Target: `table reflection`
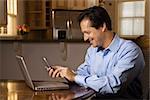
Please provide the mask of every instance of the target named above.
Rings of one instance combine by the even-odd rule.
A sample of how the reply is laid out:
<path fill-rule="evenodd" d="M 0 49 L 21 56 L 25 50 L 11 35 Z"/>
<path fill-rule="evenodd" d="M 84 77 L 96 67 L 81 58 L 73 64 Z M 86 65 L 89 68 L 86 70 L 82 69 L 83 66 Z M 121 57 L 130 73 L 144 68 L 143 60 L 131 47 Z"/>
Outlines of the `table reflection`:
<path fill-rule="evenodd" d="M 83 97 L 87 95 L 88 96 L 92 95 L 95 92 L 86 89 L 82 87 L 74 87 L 66 90 L 62 90 L 46 91 L 34 91 L 28 87 L 27 86 L 24 82 L 25 81 L 16 81 L 18 82 L 11 81 L 9 82 L 5 81 L 7 82 L 0 81 L 0 100 L 68 100 L 75 99 L 81 97 Z"/>

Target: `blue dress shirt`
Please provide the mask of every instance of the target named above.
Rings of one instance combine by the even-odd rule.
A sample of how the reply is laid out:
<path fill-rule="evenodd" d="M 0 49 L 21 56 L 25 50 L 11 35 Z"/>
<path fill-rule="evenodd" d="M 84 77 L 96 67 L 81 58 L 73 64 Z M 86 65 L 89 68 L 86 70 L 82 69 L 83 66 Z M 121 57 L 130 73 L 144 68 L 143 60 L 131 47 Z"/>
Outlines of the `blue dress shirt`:
<path fill-rule="evenodd" d="M 121 85 L 127 81 L 127 79 L 130 79 L 129 83 L 131 83 L 135 78 L 139 78 L 141 73 L 143 70 L 145 64 L 142 52 L 140 48 L 133 42 L 129 40 L 126 40 L 122 39 L 117 35 L 115 35 L 111 43 L 108 47 L 103 50 L 97 50 L 100 48 L 89 47 L 86 54 L 84 63 L 79 66 L 76 72 L 77 74 L 75 77 L 75 82 L 82 86 L 91 88 L 95 90 L 97 92 L 102 94 L 113 93 L 117 93 L 117 91 L 123 86 Z"/>

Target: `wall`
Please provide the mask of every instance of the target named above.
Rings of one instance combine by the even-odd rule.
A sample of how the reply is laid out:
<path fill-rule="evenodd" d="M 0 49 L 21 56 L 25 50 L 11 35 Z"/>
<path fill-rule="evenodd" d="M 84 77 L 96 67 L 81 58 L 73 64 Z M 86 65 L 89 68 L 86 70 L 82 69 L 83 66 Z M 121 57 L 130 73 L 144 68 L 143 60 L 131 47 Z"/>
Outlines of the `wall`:
<path fill-rule="evenodd" d="M 56 64 L 66 66 L 68 66 L 73 69 L 77 69 L 76 68 L 79 64 L 83 62 L 85 53 L 87 48 L 89 45 L 90 44 L 82 43 L 70 43 L 66 44 L 62 43 L 38 43 L 32 42 L 34 43 L 22 42 L 24 43 L 18 42 L 4 42 L 1 44 L 2 48 L 2 60 L 1 58 L 2 64 L 2 79 L 8 79 L 13 80 L 11 79 L 18 80 L 23 79 L 18 65 L 15 56 L 17 54 L 22 54 L 25 58 L 30 73 L 33 80 L 48 80 L 50 79 L 47 74 L 45 70 L 42 62 L 42 58 L 43 56 L 47 57 L 48 60 L 50 64 L 54 65 Z M 64 52 L 63 54 L 63 50 L 67 50 L 67 54 Z M 64 49 L 64 46 L 66 46 L 66 49 Z"/>
<path fill-rule="evenodd" d="M 115 20 L 116 14 L 118 12 L 114 11 L 116 10 L 117 3 L 116 5 L 117 1 L 118 0 L 105 0 L 105 5 L 104 5 L 109 14 L 112 21 L 112 29 L 114 32 L 118 32 L 115 30 L 115 25 L 117 24 Z"/>
<path fill-rule="evenodd" d="M 146 0 L 146 4 L 144 5 L 146 5 L 145 10 L 146 14 L 145 12 L 145 35 L 148 35 L 149 37 L 150 33 L 150 19 L 149 21 L 150 15 L 150 9 L 149 11 L 150 7 L 149 8 L 150 4 L 150 0 Z"/>
<path fill-rule="evenodd" d="M 148 19 L 150 19 L 150 5 L 150 0 L 147 0 L 148 3 L 147 4 L 148 6 L 147 11 L 148 9 L 147 13 L 149 14 Z M 150 34 L 150 20 L 149 21 L 149 29 L 148 27 L 149 31 L 149 36 Z"/>

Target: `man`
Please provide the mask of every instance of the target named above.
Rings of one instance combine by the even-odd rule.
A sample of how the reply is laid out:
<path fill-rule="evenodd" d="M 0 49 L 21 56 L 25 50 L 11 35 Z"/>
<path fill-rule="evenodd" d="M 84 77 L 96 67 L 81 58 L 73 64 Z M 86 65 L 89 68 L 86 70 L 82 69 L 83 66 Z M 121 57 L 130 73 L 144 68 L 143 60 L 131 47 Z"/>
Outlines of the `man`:
<path fill-rule="evenodd" d="M 107 12 L 104 8 L 95 6 L 84 10 L 84 12 L 80 14 L 79 19 L 79 23 L 82 33 L 83 31 L 84 39 L 85 41 L 89 41 L 91 45 L 88 49 L 86 54 L 84 63 L 79 66 L 76 72 L 73 71 L 67 67 L 57 66 L 52 66 L 56 69 L 49 69 L 49 76 L 54 77 L 64 77 L 70 81 L 75 82 L 80 85 L 86 87 L 90 88 L 96 91 L 97 94 L 101 96 L 114 96 L 112 97 L 119 96 L 135 98 L 141 98 L 141 85 L 139 79 L 144 67 L 144 60 L 142 52 L 140 48 L 134 43 L 132 41 L 121 39 L 116 33 L 112 32 L 111 20 Z"/>

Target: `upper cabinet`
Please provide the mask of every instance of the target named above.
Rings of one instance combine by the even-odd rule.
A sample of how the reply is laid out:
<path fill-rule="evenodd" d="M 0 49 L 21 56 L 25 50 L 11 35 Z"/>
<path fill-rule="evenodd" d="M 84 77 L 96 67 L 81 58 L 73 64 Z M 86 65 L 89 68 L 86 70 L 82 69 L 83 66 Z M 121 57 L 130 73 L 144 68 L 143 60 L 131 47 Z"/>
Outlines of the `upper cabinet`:
<path fill-rule="evenodd" d="M 68 4 L 69 6 L 68 1 L 70 0 L 52 0 L 52 9 L 68 9 Z"/>
<path fill-rule="evenodd" d="M 30 26 L 30 29 L 33 30 L 37 30 L 50 28 L 52 27 L 51 24 L 51 1 L 49 0 L 24 0 L 25 16 L 25 23 Z"/>
<path fill-rule="evenodd" d="M 91 6 L 98 5 L 99 4 L 99 0 L 52 0 L 52 9 L 60 9 L 75 10 L 82 10 Z"/>
<path fill-rule="evenodd" d="M 87 7 L 87 3 L 86 0 L 68 0 L 69 5 L 68 6 L 69 9 L 76 10 L 81 10 L 86 8 Z"/>
<path fill-rule="evenodd" d="M 45 13 L 45 1 L 41 0 L 36 0 L 38 1 L 34 0 L 26 0 L 24 1 L 25 9 L 25 23 L 31 27 L 29 28 L 34 30 L 35 29 L 44 29 L 46 28 Z"/>
<path fill-rule="evenodd" d="M 30 28 L 30 33 L 28 37 L 30 38 L 28 39 L 33 39 L 35 38 L 39 40 L 47 39 L 51 39 L 52 37 L 52 22 L 51 17 L 52 19 L 51 14 L 51 1 L 49 0 L 24 0 L 25 17 L 25 24 L 27 24 Z"/>
<path fill-rule="evenodd" d="M 7 10 L 6 6 L 7 8 L 6 4 L 6 0 L 0 0 L 0 26 L 7 25 L 7 11 L 6 8 Z"/>

